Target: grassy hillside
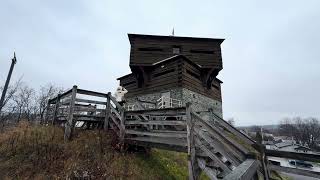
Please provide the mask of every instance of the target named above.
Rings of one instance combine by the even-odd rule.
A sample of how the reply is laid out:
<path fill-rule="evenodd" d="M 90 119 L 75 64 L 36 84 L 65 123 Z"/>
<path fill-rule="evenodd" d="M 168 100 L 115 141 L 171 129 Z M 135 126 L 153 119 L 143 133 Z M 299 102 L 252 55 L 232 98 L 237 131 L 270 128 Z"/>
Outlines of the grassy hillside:
<path fill-rule="evenodd" d="M 22 123 L 16 127 L 9 130 L 4 133 L 0 134 L 0 179 L 10 179 L 14 178 L 23 179 L 60 179 L 81 177 L 89 179 L 171 179 L 187 179 L 188 172 L 187 169 L 187 157 L 185 153 L 180 153 L 154 149 L 148 152 L 138 153 L 121 153 L 116 150 L 117 144 L 115 138 L 112 134 L 97 130 L 93 131 L 77 131 L 72 141 L 64 143 L 63 138 L 63 129 L 56 127 L 32 126 L 26 123 Z"/>

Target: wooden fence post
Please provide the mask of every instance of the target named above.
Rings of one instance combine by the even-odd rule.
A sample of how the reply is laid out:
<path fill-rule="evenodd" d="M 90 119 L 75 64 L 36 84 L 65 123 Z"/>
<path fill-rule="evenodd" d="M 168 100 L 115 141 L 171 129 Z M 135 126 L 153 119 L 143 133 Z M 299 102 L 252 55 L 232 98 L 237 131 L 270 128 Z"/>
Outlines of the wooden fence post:
<path fill-rule="evenodd" d="M 76 85 L 72 87 L 72 92 L 69 108 L 69 112 L 66 124 L 65 125 L 65 129 L 64 140 L 70 140 L 72 136 L 72 134 L 74 130 L 75 123 L 73 119 L 73 115 L 74 111 L 75 102 L 77 91 L 77 87 Z"/>
<path fill-rule="evenodd" d="M 186 103 L 186 113 L 187 121 L 186 119 L 187 127 L 187 136 L 188 154 L 188 164 L 189 180 L 197 180 L 200 174 L 200 170 L 197 163 L 196 157 L 196 153 L 194 137 L 194 124 L 191 113 L 191 103 L 187 102 L 189 103 Z"/>
<path fill-rule="evenodd" d="M 264 180 L 269 180 L 270 175 L 269 172 L 267 164 L 268 164 L 268 163 L 265 152 L 265 147 L 262 143 L 263 139 L 263 135 L 262 132 L 257 132 L 258 134 L 258 138 L 257 140 L 259 144 L 258 143 L 261 158 L 261 162 L 264 178 Z"/>
<path fill-rule="evenodd" d="M 110 105 L 110 100 L 111 92 L 108 92 L 106 105 L 106 109 L 104 123 L 104 129 L 105 131 L 108 130 L 109 123 L 110 111 L 111 110 L 110 107 L 111 103 Z"/>
<path fill-rule="evenodd" d="M 52 124 L 54 125 L 56 123 L 59 109 L 60 103 L 60 98 L 61 94 L 58 94 L 57 99 L 56 97 L 55 107 L 54 114 L 52 120 Z"/>
<path fill-rule="evenodd" d="M 120 127 L 121 125 L 120 132 L 120 136 L 121 150 L 123 149 L 125 134 L 125 109 L 121 107 L 119 107 L 120 113 L 121 113 L 121 117 L 120 122 L 121 120 L 120 124 L 121 122 Z"/>

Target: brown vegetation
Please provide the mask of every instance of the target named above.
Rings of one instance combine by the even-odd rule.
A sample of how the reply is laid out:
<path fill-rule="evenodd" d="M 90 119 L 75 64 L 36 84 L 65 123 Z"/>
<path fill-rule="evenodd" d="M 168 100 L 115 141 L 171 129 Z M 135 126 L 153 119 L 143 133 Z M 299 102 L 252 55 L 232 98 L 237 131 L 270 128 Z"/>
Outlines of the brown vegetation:
<path fill-rule="evenodd" d="M 21 122 L 18 126 L 0 134 L 0 179 L 63 179 L 67 178 L 102 179 L 187 179 L 187 161 L 186 154 L 159 150 L 153 150 L 148 153 L 121 153 L 114 149 L 114 138 L 112 134 L 97 130 L 81 131 L 77 131 L 73 140 L 69 142 L 63 142 L 63 129 L 58 127 L 46 126 L 33 126 L 25 122 Z"/>

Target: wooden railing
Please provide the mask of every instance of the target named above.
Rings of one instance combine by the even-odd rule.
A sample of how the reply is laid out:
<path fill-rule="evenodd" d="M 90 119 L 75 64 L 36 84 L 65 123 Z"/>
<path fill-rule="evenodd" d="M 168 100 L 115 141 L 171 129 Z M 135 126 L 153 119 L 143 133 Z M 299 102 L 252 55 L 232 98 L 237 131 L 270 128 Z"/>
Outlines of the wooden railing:
<path fill-rule="evenodd" d="M 315 155 L 298 153 L 294 153 L 266 150 L 264 146 L 254 141 L 218 116 L 211 112 L 211 119 L 204 119 L 197 113 L 193 111 L 190 102 L 183 107 L 156 109 L 145 109 L 139 101 L 135 104 L 139 110 L 127 111 L 116 100 L 110 93 L 102 93 L 80 89 L 75 86 L 70 90 L 48 101 L 47 118 L 54 124 L 64 124 L 65 128 L 65 140 L 71 139 L 77 121 L 83 121 L 86 128 L 91 127 L 93 123 L 97 127 L 103 128 L 106 130 L 112 129 L 118 136 L 120 144 L 127 144 L 161 148 L 177 151 L 188 152 L 188 157 L 189 179 L 197 179 L 201 171 L 205 172 L 210 179 L 217 179 L 217 177 L 225 179 L 258 179 L 259 176 L 269 180 L 269 170 L 283 171 L 303 175 L 320 178 L 319 173 L 305 170 L 269 165 L 267 160 L 267 156 L 298 159 L 310 161 L 319 161 L 320 155 Z M 257 156 L 255 156 L 243 144 L 255 150 Z M 236 137 L 235 139 L 229 135 Z"/>

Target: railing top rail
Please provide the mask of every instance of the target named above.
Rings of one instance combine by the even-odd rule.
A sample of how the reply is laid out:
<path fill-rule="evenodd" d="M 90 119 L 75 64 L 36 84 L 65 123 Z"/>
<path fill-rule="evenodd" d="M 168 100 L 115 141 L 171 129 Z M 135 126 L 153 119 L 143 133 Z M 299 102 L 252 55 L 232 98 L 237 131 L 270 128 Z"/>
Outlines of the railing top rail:
<path fill-rule="evenodd" d="M 109 94 L 97 92 L 88 90 L 81 89 L 77 89 L 77 93 L 80 94 L 88 95 L 93 96 L 101 97 L 106 98 L 108 95 Z"/>
<path fill-rule="evenodd" d="M 68 95 L 71 95 L 72 89 L 69 90 L 51 99 L 50 98 L 48 102 L 50 103 L 48 104 L 54 104 L 56 102 L 57 98 L 61 98 L 59 99 L 63 98 Z"/>
<path fill-rule="evenodd" d="M 223 119 L 213 112 L 211 110 L 211 113 L 215 118 L 219 120 L 218 123 L 228 130 L 232 133 L 236 135 L 243 140 L 251 145 L 253 145 L 252 147 L 256 149 L 256 147 L 254 145 L 258 144 L 252 139 L 245 134 L 243 133 L 239 130 L 228 123 Z"/>
<path fill-rule="evenodd" d="M 186 112 L 186 108 L 184 107 L 178 107 L 176 108 L 171 108 L 155 109 L 140 110 L 130 111 L 126 111 L 127 115 L 131 115 L 132 113 L 132 115 L 141 114 L 146 115 L 151 114 L 149 115 L 155 114 L 172 115 L 178 115 L 185 114 Z"/>

